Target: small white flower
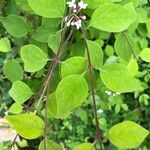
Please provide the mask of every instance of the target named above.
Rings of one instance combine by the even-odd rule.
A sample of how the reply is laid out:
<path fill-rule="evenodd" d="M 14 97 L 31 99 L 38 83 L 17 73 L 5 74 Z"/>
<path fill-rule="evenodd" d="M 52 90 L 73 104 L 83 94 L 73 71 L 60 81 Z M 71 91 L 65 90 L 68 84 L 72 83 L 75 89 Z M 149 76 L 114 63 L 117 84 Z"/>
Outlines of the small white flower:
<path fill-rule="evenodd" d="M 100 109 L 96 112 L 100 114 L 101 113 L 103 113 L 103 110 Z"/>
<path fill-rule="evenodd" d="M 83 20 L 86 20 L 86 16 L 81 16 L 79 17 Z"/>
<path fill-rule="evenodd" d="M 82 21 L 80 19 L 76 21 L 75 24 L 77 29 L 79 29 L 82 25 Z"/>
<path fill-rule="evenodd" d="M 65 22 L 69 21 L 68 20 L 68 17 L 65 17 Z"/>
<path fill-rule="evenodd" d="M 77 11 L 77 9 L 73 9 L 73 13 L 76 13 Z"/>
<path fill-rule="evenodd" d="M 82 9 L 87 9 L 85 8 L 89 5 L 87 4 L 82 2 L 84 1 L 81 0 L 78 4 L 78 6 Z"/>
<path fill-rule="evenodd" d="M 120 93 L 118 92 L 116 92 L 116 95 L 120 95 Z"/>
<path fill-rule="evenodd" d="M 110 96 L 111 94 L 112 96 L 112 92 L 110 91 L 105 91 L 106 94 Z"/>
<path fill-rule="evenodd" d="M 120 95 L 120 93 L 118 92 L 114 93 L 113 94 L 114 97 Z"/>
<path fill-rule="evenodd" d="M 68 28 L 70 26 L 74 17 L 73 15 L 71 18 L 67 19 L 67 24 L 66 24 Z"/>
<path fill-rule="evenodd" d="M 70 8 L 76 8 L 77 5 L 75 4 L 75 0 L 70 1 L 72 2 L 67 2 L 67 4 L 68 4 Z"/>
<path fill-rule="evenodd" d="M 116 93 L 113 93 L 113 97 L 117 96 Z"/>
<path fill-rule="evenodd" d="M 71 21 L 71 26 L 74 26 L 75 24 L 74 20 L 72 23 Z"/>

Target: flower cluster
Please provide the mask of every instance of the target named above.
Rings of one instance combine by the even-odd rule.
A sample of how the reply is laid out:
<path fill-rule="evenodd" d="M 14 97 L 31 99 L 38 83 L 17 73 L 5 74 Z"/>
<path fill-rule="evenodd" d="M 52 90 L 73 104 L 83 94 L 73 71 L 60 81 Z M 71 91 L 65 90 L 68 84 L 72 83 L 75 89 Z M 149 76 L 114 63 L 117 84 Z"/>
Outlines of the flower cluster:
<path fill-rule="evenodd" d="M 120 93 L 118 92 L 113 93 L 112 91 L 105 91 L 106 94 L 110 96 L 112 95 L 114 97 L 120 95 Z"/>
<path fill-rule="evenodd" d="M 82 21 L 86 19 L 86 16 L 81 16 L 80 13 L 82 9 L 86 9 L 87 5 L 88 4 L 83 3 L 83 1 L 81 0 L 81 1 L 77 3 L 76 0 L 72 0 L 71 2 L 67 2 L 68 5 L 71 9 L 72 14 L 71 16 L 67 16 L 65 19 L 66 25 L 69 26 L 76 26 L 77 30 L 78 29 L 82 26 Z"/>

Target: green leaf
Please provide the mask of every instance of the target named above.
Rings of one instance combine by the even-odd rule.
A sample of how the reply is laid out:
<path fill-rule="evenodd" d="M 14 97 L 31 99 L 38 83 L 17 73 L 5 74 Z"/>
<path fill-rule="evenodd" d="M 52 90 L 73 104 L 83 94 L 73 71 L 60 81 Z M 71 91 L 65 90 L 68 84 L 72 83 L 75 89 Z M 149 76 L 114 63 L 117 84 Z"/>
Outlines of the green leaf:
<path fill-rule="evenodd" d="M 23 70 L 21 66 L 16 60 L 12 59 L 10 60 L 9 60 L 4 64 L 3 68 L 3 72 L 6 77 L 12 82 L 14 82 L 18 80 L 21 80 L 23 77 Z"/>
<path fill-rule="evenodd" d="M 64 77 L 68 75 L 80 74 L 84 73 L 87 68 L 87 60 L 83 57 L 72 57 L 68 59 L 62 63 L 61 69 L 61 73 L 62 77 Z"/>
<path fill-rule="evenodd" d="M 15 0 L 16 4 L 24 10 L 27 11 L 32 12 L 32 10 L 29 5 L 28 2 L 28 0 Z"/>
<path fill-rule="evenodd" d="M 109 32 L 120 32 L 126 29 L 136 20 L 137 16 L 132 2 L 129 7 L 135 11 L 129 11 L 129 9 L 118 4 L 115 4 L 107 3 L 103 5 L 96 9 L 92 16 L 91 23 L 90 21 L 90 26 L 97 28 L 97 29 Z"/>
<path fill-rule="evenodd" d="M 9 39 L 7 37 L 3 37 L 5 38 L 0 39 L 0 51 L 3 52 L 8 52 L 12 50 L 11 47 L 11 45 Z"/>
<path fill-rule="evenodd" d="M 88 95 L 88 86 L 86 81 L 83 76 L 79 75 L 71 75 L 62 79 L 62 80 L 58 85 L 55 94 L 56 98 L 56 102 L 54 98 L 54 102 L 53 106 L 55 106 L 58 108 L 53 109 L 57 115 L 55 115 L 57 119 L 58 118 L 66 118 L 71 112 L 72 111 L 77 107 L 81 105 L 86 99 Z M 57 114 L 56 112 L 57 109 Z M 55 104 L 56 103 L 58 104 Z"/>
<path fill-rule="evenodd" d="M 62 30 L 61 30 L 59 31 L 58 31 L 54 33 L 50 34 L 50 36 L 48 38 L 48 46 L 52 49 L 54 53 L 58 53 L 56 52 L 58 51 L 61 40 L 61 34 Z"/>
<path fill-rule="evenodd" d="M 147 19 L 146 26 L 149 37 L 150 35 L 150 19 Z"/>
<path fill-rule="evenodd" d="M 129 61 L 131 58 L 134 52 L 135 55 L 136 53 L 135 51 L 136 47 L 135 39 L 132 37 L 133 36 L 127 33 L 120 33 L 117 37 L 115 43 L 115 50 L 118 56 L 128 62 L 129 62 Z"/>
<path fill-rule="evenodd" d="M 38 15 L 48 18 L 56 18 L 63 17 L 63 16 L 65 9 L 66 1 L 64 0 L 60 0 L 56 1 L 52 0 L 28 0 L 30 6 Z"/>
<path fill-rule="evenodd" d="M 13 103 L 15 104 L 11 105 L 11 107 L 10 107 L 8 112 L 10 113 L 17 114 L 21 113 L 23 109 L 23 106 L 19 103 Z"/>
<path fill-rule="evenodd" d="M 40 26 L 35 32 L 33 36 L 33 40 L 34 39 L 40 42 L 47 43 L 48 42 L 48 38 L 50 34 L 56 34 L 56 29 L 52 28 L 49 28 L 44 26 Z"/>
<path fill-rule="evenodd" d="M 24 65 L 25 71 L 31 72 L 35 72 L 41 70 L 46 64 L 48 59 L 45 53 L 38 47 L 34 45 L 28 44 L 30 45 L 23 46 L 21 49 L 21 50 L 20 54 L 23 61 L 25 65 L 25 67 Z"/>
<path fill-rule="evenodd" d="M 53 141 L 51 140 L 46 140 L 46 149 L 49 150 L 63 150 L 62 146 L 61 146 Z M 40 144 L 39 146 L 39 150 L 44 150 L 44 139 Z"/>
<path fill-rule="evenodd" d="M 113 46 L 109 45 L 107 45 L 105 49 L 105 51 L 106 55 L 110 57 L 111 55 L 112 57 L 114 53 L 114 49 Z"/>
<path fill-rule="evenodd" d="M 134 76 L 137 74 L 138 70 L 139 69 L 138 64 L 135 58 L 132 58 L 127 65 L 127 68 L 130 74 Z"/>
<path fill-rule="evenodd" d="M 140 54 L 140 57 L 146 62 L 150 62 L 150 48 L 146 48 L 142 50 Z"/>
<path fill-rule="evenodd" d="M 20 38 L 26 36 L 28 32 L 28 27 L 26 23 L 22 17 L 11 14 L 11 15 L 8 16 L 2 19 L 2 22 L 4 26 L 8 33 L 17 38 Z"/>
<path fill-rule="evenodd" d="M 35 139 L 41 136 L 44 130 L 44 123 L 42 119 L 36 115 L 32 114 L 34 113 L 30 113 L 28 114 L 23 114 L 8 116 L 5 117 L 6 120 L 14 127 L 18 134 L 24 138 L 29 139 Z"/>
<path fill-rule="evenodd" d="M 148 135 L 149 133 L 150 132 L 141 126 L 131 121 L 125 121 L 123 122 L 118 124 L 112 127 L 109 131 L 109 139 L 113 144 L 119 148 L 125 149 L 132 148 L 137 148 L 145 139 Z"/>
<path fill-rule="evenodd" d="M 22 104 L 26 101 L 31 97 L 33 93 L 29 87 L 24 83 L 21 81 L 17 81 L 13 83 L 12 86 L 12 87 L 9 92 L 10 96 L 15 100 L 15 102 Z"/>
<path fill-rule="evenodd" d="M 141 8 L 137 8 L 136 10 L 138 17 L 137 19 L 139 23 L 146 23 L 147 19 L 147 11 L 145 9 Z"/>
<path fill-rule="evenodd" d="M 103 64 L 103 52 L 99 44 L 93 41 L 87 40 L 88 47 L 90 55 L 91 61 L 92 64 L 94 68 L 101 68 Z"/>
<path fill-rule="evenodd" d="M 48 113 L 54 117 L 57 118 L 58 117 L 57 112 L 57 102 L 56 98 L 55 93 L 51 93 L 53 94 L 50 94 L 48 100 L 49 100 L 48 105 Z"/>
<path fill-rule="evenodd" d="M 121 109 L 120 105 L 116 105 L 115 108 L 115 114 L 118 114 L 119 113 Z"/>
<path fill-rule="evenodd" d="M 105 65 L 100 71 L 100 75 L 103 82 L 106 86 L 106 87 L 115 92 L 125 93 L 126 92 L 131 92 L 136 91 L 141 89 L 141 85 L 140 81 L 136 79 L 132 76 L 124 65 L 118 64 L 108 64 L 110 65 Z"/>
<path fill-rule="evenodd" d="M 106 2 L 108 2 L 108 0 L 83 0 L 84 2 L 88 4 L 88 8 L 92 9 L 96 9 L 97 8 Z"/>
<path fill-rule="evenodd" d="M 88 143 L 84 143 L 79 145 L 78 145 L 72 150 L 95 150 L 94 145 L 95 144 Z"/>

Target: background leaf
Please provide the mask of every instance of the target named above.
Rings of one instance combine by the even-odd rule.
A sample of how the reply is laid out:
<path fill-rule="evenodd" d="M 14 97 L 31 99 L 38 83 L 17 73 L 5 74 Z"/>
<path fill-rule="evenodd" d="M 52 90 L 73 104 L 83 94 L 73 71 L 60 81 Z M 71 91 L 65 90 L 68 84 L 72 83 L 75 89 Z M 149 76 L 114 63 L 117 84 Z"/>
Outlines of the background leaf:
<path fill-rule="evenodd" d="M 78 145 L 72 150 L 95 150 L 94 145 L 95 144 L 88 143 L 84 143 L 79 145 Z"/>
<path fill-rule="evenodd" d="M 136 79 L 131 75 L 130 74 L 125 66 L 120 64 L 108 64 L 110 65 L 105 65 L 100 71 L 100 75 L 102 80 L 106 86 L 108 88 L 113 91 L 122 93 L 136 91 L 141 89 L 141 85 L 139 80 Z"/>
<path fill-rule="evenodd" d="M 66 1 L 64 0 L 60 0 L 56 1 L 52 0 L 28 0 L 30 6 L 38 15 L 48 18 L 55 18 L 62 17 L 64 13 L 65 9 Z"/>
<path fill-rule="evenodd" d="M 43 120 L 39 117 L 33 114 L 34 113 L 30 113 L 28 114 L 21 114 L 17 115 L 7 116 L 5 118 L 15 129 L 19 135 L 20 135 L 24 138 L 29 139 L 35 139 L 41 136 L 43 132 L 44 128 L 44 124 Z"/>
<path fill-rule="evenodd" d="M 109 131 L 109 140 L 115 145 L 119 148 L 125 149 L 132 148 L 137 148 L 144 140 L 148 135 L 149 133 L 149 131 L 145 129 L 141 126 L 131 121 L 125 121 L 123 122 L 118 124 L 112 127 Z"/>
<path fill-rule="evenodd" d="M 59 83 L 55 93 L 56 98 L 57 102 L 57 117 L 60 118 L 64 118 L 68 116 L 71 112 L 74 109 L 82 104 L 86 99 L 88 95 L 88 86 L 86 81 L 83 76 L 79 75 L 71 75 L 62 79 L 60 83 Z"/>
<path fill-rule="evenodd" d="M 87 42 L 89 50 L 91 61 L 92 64 L 94 68 L 98 68 L 102 67 L 103 63 L 103 52 L 99 44 L 93 41 L 87 40 Z"/>
<path fill-rule="evenodd" d="M 85 70 L 86 72 L 87 66 L 87 60 L 83 57 L 79 57 L 80 56 L 76 57 L 72 57 L 63 62 L 61 66 L 61 73 L 62 77 L 64 77 L 68 75 L 80 74 L 84 73 Z"/>
<path fill-rule="evenodd" d="M 117 35 L 115 43 L 114 47 L 115 45 L 115 50 L 118 56 L 128 62 L 129 62 L 129 61 L 134 54 L 137 54 L 136 47 L 136 42 L 135 40 L 130 34 L 126 33 L 119 33 L 121 34 Z"/>
<path fill-rule="evenodd" d="M 23 46 L 21 49 L 21 50 L 20 54 L 23 61 L 25 65 L 25 67 L 24 65 L 25 71 L 31 72 L 35 72 L 40 70 L 41 69 L 46 65 L 48 59 L 47 58 L 46 54 L 38 47 L 34 45 L 28 44 L 30 45 Z"/>
<path fill-rule="evenodd" d="M 53 141 L 51 140 L 46 140 L 47 144 L 46 145 L 46 149 L 49 150 L 63 150 L 62 146 L 61 146 Z M 44 150 L 44 141 L 42 141 L 39 146 L 39 150 Z"/>
<path fill-rule="evenodd" d="M 90 26 L 97 28 L 97 29 L 109 32 L 120 32 L 126 29 L 136 20 L 137 16 L 135 10 L 134 12 L 129 11 L 125 8 L 122 6 L 118 4 L 114 4 L 109 3 L 102 5 L 98 8 L 95 11 L 92 16 L 91 23 L 90 21 Z M 132 3 L 131 2 L 131 7 L 134 8 Z"/>
<path fill-rule="evenodd" d="M 22 17 L 16 15 L 10 14 L 12 15 L 9 15 L 3 18 L 2 21 L 3 24 L 8 33 L 13 36 L 17 38 L 20 38 L 26 36 L 28 32 L 28 27 L 25 21 Z"/>
<path fill-rule="evenodd" d="M 33 40 L 34 39 L 40 42 L 47 43 L 48 41 L 48 39 L 49 35 L 54 34 L 56 33 L 56 29 L 43 26 L 40 26 L 36 31 L 33 36 Z"/>
<path fill-rule="evenodd" d="M 22 112 L 23 108 L 23 106 L 19 103 L 15 103 L 12 105 L 11 106 L 9 109 L 9 113 L 18 114 Z"/>
<path fill-rule="evenodd" d="M 4 64 L 3 68 L 3 72 L 6 77 L 12 82 L 19 81 L 17 80 L 22 80 L 23 78 L 23 70 L 21 66 L 16 60 L 12 59 L 10 60 L 9 60 Z"/>
<path fill-rule="evenodd" d="M 11 45 L 9 39 L 7 37 L 3 37 L 5 38 L 0 39 L 0 51 L 3 52 L 8 52 L 12 50 L 11 47 Z"/>
<path fill-rule="evenodd" d="M 10 96 L 15 100 L 15 102 L 22 104 L 31 97 L 33 93 L 29 87 L 24 83 L 21 81 L 17 81 L 13 83 L 12 86 L 12 87 L 9 92 Z"/>
<path fill-rule="evenodd" d="M 140 56 L 144 61 L 149 62 L 150 62 L 150 48 L 146 48 L 142 50 L 140 54 Z"/>

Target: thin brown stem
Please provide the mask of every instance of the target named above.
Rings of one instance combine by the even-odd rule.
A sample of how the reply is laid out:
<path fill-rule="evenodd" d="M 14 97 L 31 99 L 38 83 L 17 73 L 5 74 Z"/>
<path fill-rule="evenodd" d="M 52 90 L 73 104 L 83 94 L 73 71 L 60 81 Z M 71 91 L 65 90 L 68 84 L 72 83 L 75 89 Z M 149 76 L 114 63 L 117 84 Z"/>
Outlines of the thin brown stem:
<path fill-rule="evenodd" d="M 100 149 L 103 150 L 101 135 L 99 124 L 98 119 L 96 104 L 96 100 L 95 95 L 94 88 L 93 73 L 92 74 L 93 69 L 92 65 L 89 51 L 86 39 L 86 35 L 83 25 L 81 29 L 82 30 L 82 34 L 84 42 L 87 55 L 88 59 L 89 71 L 90 83 L 92 95 L 93 103 L 93 110 L 96 126 L 96 141 L 98 141 L 100 146 Z"/>
<path fill-rule="evenodd" d="M 50 73 L 49 74 L 45 87 L 43 91 L 43 93 L 45 93 L 47 89 L 46 101 L 45 108 L 45 120 L 44 118 L 45 122 L 44 135 L 44 150 L 46 150 L 46 146 L 47 132 L 47 121 L 48 107 L 48 97 L 49 91 L 51 84 L 50 84 L 52 76 L 53 73 L 57 65 L 58 61 L 54 61 L 52 64 Z"/>
<path fill-rule="evenodd" d="M 44 135 L 44 150 L 46 150 L 46 146 L 47 132 L 47 126 L 48 122 L 47 118 L 48 112 L 48 97 L 51 86 L 50 81 L 51 83 L 52 76 L 58 63 L 60 62 L 61 53 L 63 52 L 65 44 L 68 43 L 68 42 L 70 39 L 73 33 L 73 30 L 71 30 L 69 35 L 68 36 L 65 41 L 64 41 L 67 29 L 67 28 L 66 26 L 62 32 L 62 35 L 60 45 L 56 55 L 54 58 L 54 60 L 51 65 L 49 70 L 51 70 L 48 73 L 48 77 L 46 81 L 45 86 L 42 93 L 43 97 L 46 91 L 47 91 L 46 97 L 45 116 L 45 120 L 44 118 L 45 122 Z"/>
<path fill-rule="evenodd" d="M 17 133 L 16 135 L 11 145 L 10 145 L 8 149 L 11 150 L 13 146 L 16 142 L 18 135 Z"/>

